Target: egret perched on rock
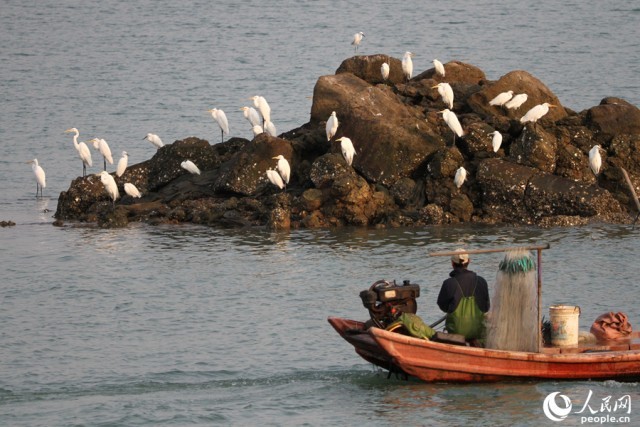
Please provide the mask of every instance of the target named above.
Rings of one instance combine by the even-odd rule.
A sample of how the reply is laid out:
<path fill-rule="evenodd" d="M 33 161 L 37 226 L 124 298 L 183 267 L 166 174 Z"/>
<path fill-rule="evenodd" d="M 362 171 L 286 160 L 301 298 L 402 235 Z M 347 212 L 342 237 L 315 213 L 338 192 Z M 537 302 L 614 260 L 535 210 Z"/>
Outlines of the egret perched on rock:
<path fill-rule="evenodd" d="M 445 70 L 444 66 L 438 59 L 434 59 L 433 62 L 435 69 L 436 73 L 442 76 L 443 78 L 445 75 Z"/>
<path fill-rule="evenodd" d="M 510 100 L 511 100 L 513 96 L 513 92 L 514 91 L 510 90 L 509 91 L 503 92 L 499 94 L 491 100 L 489 101 L 489 105 L 496 106 L 502 106 Z"/>
<path fill-rule="evenodd" d="M 200 171 L 198 167 L 191 161 L 190 160 L 186 160 L 181 163 L 181 167 L 186 170 L 192 174 L 195 174 L 200 175 Z"/>
<path fill-rule="evenodd" d="M 518 94 L 514 96 L 507 102 L 503 105 L 508 109 L 517 109 L 528 100 L 528 95 L 525 93 L 521 93 L 523 94 Z"/>
<path fill-rule="evenodd" d="M 102 183 L 104 185 L 105 189 L 109 196 L 112 200 L 113 206 L 115 206 L 115 201 L 120 197 L 117 185 L 113 177 L 106 171 L 102 171 L 99 175 Z"/>
<path fill-rule="evenodd" d="M 463 185 L 463 184 L 466 179 L 467 173 L 466 169 L 462 166 L 457 169 L 454 179 L 454 183 L 458 189 L 459 188 Z"/>
<path fill-rule="evenodd" d="M 99 151 L 103 157 L 104 165 L 104 169 L 106 172 L 106 163 L 113 164 L 113 160 L 111 151 L 109 146 L 105 140 L 101 138 L 93 138 L 88 142 L 92 142 L 95 149 Z"/>
<path fill-rule="evenodd" d="M 37 185 L 36 192 L 36 197 L 38 197 L 38 191 L 40 192 L 40 196 L 43 197 L 43 190 L 46 186 L 46 180 L 45 173 L 43 169 L 39 164 L 37 159 L 34 158 L 33 160 L 26 162 L 32 164 L 32 169 L 35 176 Z"/>
<path fill-rule="evenodd" d="M 263 122 L 263 127 L 266 122 L 270 121 L 270 115 L 271 109 L 268 103 L 264 97 L 256 95 L 248 99 L 252 100 L 254 105 L 262 116 Z"/>
<path fill-rule="evenodd" d="M 243 113 L 244 117 L 249 121 L 252 127 L 257 126 L 262 126 L 262 122 L 258 111 L 254 109 L 256 108 L 244 106 L 239 109 L 244 112 Z"/>
<path fill-rule="evenodd" d="M 348 164 L 352 165 L 354 155 L 356 154 L 353 144 L 350 138 L 344 136 L 337 139 L 341 144 L 341 151 L 343 156 Z"/>
<path fill-rule="evenodd" d="M 601 168 L 602 162 L 601 153 L 600 155 L 601 145 L 594 145 L 589 152 L 589 166 L 596 177 L 599 173 Z"/>
<path fill-rule="evenodd" d="M 264 131 L 268 134 L 273 137 L 277 137 L 277 130 L 273 122 L 269 121 L 266 121 L 264 127 Z"/>
<path fill-rule="evenodd" d="M 83 164 L 83 177 L 86 176 L 86 166 L 92 167 L 92 160 L 91 153 L 87 145 L 83 142 L 78 143 L 79 132 L 77 128 L 71 128 L 66 130 L 65 129 L 65 133 L 71 133 L 71 132 L 75 133 L 73 140 L 74 145 Z"/>
<path fill-rule="evenodd" d="M 521 116 L 520 122 L 524 124 L 528 122 L 532 122 L 535 128 L 536 122 L 545 115 L 547 114 L 550 108 L 555 108 L 556 106 L 545 102 L 545 103 L 540 104 L 533 107 L 522 117 Z"/>
<path fill-rule="evenodd" d="M 127 167 L 128 163 L 128 153 L 125 151 L 122 152 L 122 157 L 119 159 L 116 170 L 116 176 L 121 177 L 125 171 Z"/>
<path fill-rule="evenodd" d="M 152 133 L 149 133 L 142 139 L 146 139 L 157 149 L 161 148 L 164 145 L 161 139 L 158 135 Z"/>
<path fill-rule="evenodd" d="M 431 88 L 437 88 L 438 92 L 440 95 L 443 101 L 450 109 L 453 108 L 454 94 L 453 90 L 449 83 L 442 82 Z"/>
<path fill-rule="evenodd" d="M 388 79 L 390 71 L 389 64 L 385 62 L 381 64 L 381 75 L 383 80 L 385 81 Z"/>
<path fill-rule="evenodd" d="M 290 179 L 290 166 L 289 162 L 285 159 L 283 155 L 279 155 L 272 158 L 278 160 L 277 164 L 276 169 L 279 173 L 285 185 L 289 183 Z"/>
<path fill-rule="evenodd" d="M 456 135 L 461 138 L 464 134 L 464 132 L 460 123 L 457 117 L 453 112 L 448 109 L 446 109 L 439 112 L 439 113 L 443 114 L 443 118 L 445 122 L 448 126 L 454 133 L 453 139 L 453 143 L 455 146 L 455 139 Z"/>
<path fill-rule="evenodd" d="M 336 134 L 339 124 L 335 111 L 332 111 L 332 112 L 329 118 L 326 123 L 326 131 L 327 141 L 330 141 L 332 137 Z"/>
<path fill-rule="evenodd" d="M 495 130 L 495 131 L 490 133 L 489 135 L 493 135 L 492 142 L 493 151 L 497 153 L 501 145 L 503 139 L 502 135 L 499 131 Z"/>
<path fill-rule="evenodd" d="M 221 142 L 225 141 L 224 140 L 224 134 L 229 134 L 229 128 L 228 121 L 226 115 L 223 110 L 214 108 L 206 111 L 211 114 L 213 119 L 217 122 L 221 130 Z"/>
<path fill-rule="evenodd" d="M 408 51 L 404 54 L 402 61 L 402 66 L 403 74 L 405 78 L 407 81 L 411 79 L 413 71 L 413 66 L 412 59 L 413 53 Z"/>
<path fill-rule="evenodd" d="M 267 177 L 272 184 L 276 186 L 280 189 L 284 189 L 285 185 L 280 175 L 277 171 L 272 169 L 268 169 L 266 172 Z"/>
<path fill-rule="evenodd" d="M 355 46 L 355 52 L 357 52 L 360 44 L 365 35 L 363 32 L 359 32 L 355 34 L 354 35 L 351 44 Z"/>
<path fill-rule="evenodd" d="M 142 197 L 140 192 L 134 184 L 130 183 L 125 183 L 124 185 L 124 189 L 125 193 L 133 198 L 138 198 Z"/>

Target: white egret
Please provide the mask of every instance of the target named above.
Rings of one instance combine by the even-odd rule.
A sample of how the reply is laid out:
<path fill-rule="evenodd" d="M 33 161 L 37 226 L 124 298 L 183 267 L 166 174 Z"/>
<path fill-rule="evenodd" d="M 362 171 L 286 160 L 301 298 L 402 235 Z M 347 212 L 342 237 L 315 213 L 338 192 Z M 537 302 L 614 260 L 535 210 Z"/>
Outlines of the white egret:
<path fill-rule="evenodd" d="M 439 112 L 439 113 L 443 114 L 443 118 L 445 122 L 448 126 L 454 133 L 453 139 L 453 143 L 455 146 L 455 139 L 456 135 L 461 138 L 464 134 L 464 132 L 460 123 L 457 117 L 453 112 L 448 109 L 446 109 Z"/>
<path fill-rule="evenodd" d="M 517 109 L 528 100 L 528 95 L 525 93 L 521 93 L 523 94 L 518 94 L 514 96 L 507 102 L 503 105 L 508 109 Z"/>
<path fill-rule="evenodd" d="M 592 171 L 596 177 L 599 173 L 602 165 L 602 159 L 600 154 L 601 146 L 599 145 L 594 145 L 589 152 L 589 165 Z"/>
<path fill-rule="evenodd" d="M 190 160 L 186 160 L 181 163 L 181 167 L 191 173 L 194 174 L 200 175 L 200 171 L 198 167 L 191 161 Z"/>
<path fill-rule="evenodd" d="M 274 137 L 277 137 L 277 130 L 275 126 L 272 121 L 268 121 L 266 122 L 265 123 L 264 129 L 270 136 Z"/>
<path fill-rule="evenodd" d="M 497 153 L 501 145 L 503 139 L 502 135 L 499 131 L 495 130 L 495 131 L 490 133 L 489 135 L 493 135 L 492 142 L 493 151 Z"/>
<path fill-rule="evenodd" d="M 117 185 L 113 177 L 107 171 L 103 171 L 99 174 L 102 183 L 109 196 L 112 200 L 113 207 L 115 207 L 115 201 L 120 197 Z"/>
<path fill-rule="evenodd" d="M 348 164 L 352 165 L 354 155 L 356 154 L 353 144 L 350 138 L 344 136 L 337 139 L 341 144 L 341 151 L 343 156 Z"/>
<path fill-rule="evenodd" d="M 92 160 L 91 153 L 87 145 L 83 142 L 78 143 L 79 132 L 77 128 L 71 128 L 66 130 L 65 129 L 65 133 L 71 133 L 71 132 L 75 133 L 73 140 L 74 145 L 83 164 L 83 177 L 86 176 L 86 166 L 92 167 Z"/>
<path fill-rule="evenodd" d="M 99 151 L 103 157 L 104 165 L 104 169 L 106 172 L 106 166 L 107 160 L 111 164 L 113 164 L 113 160 L 111 151 L 109 146 L 105 140 L 101 138 L 93 138 L 88 142 L 92 142 L 95 149 Z"/>
<path fill-rule="evenodd" d="M 228 121 L 226 115 L 223 110 L 214 108 L 206 111 L 211 114 L 213 119 L 217 122 L 221 130 L 221 142 L 225 141 L 224 140 L 224 134 L 229 134 L 229 128 Z"/>
<path fill-rule="evenodd" d="M 271 109 L 265 98 L 261 96 L 256 95 L 248 99 L 252 100 L 254 105 L 262 116 L 263 122 L 263 127 L 266 122 L 270 121 L 270 115 Z"/>
<path fill-rule="evenodd" d="M 454 183 L 458 189 L 459 188 L 463 185 L 463 184 L 466 179 L 467 173 L 466 169 L 462 166 L 457 169 L 454 179 Z"/>
<path fill-rule="evenodd" d="M 453 108 L 454 94 L 453 90 L 449 83 L 442 82 L 431 88 L 437 88 L 438 92 L 440 95 L 443 101 L 450 109 Z"/>
<path fill-rule="evenodd" d="M 355 34 L 354 35 L 351 44 L 355 46 L 355 52 L 359 51 L 358 50 L 358 48 L 362 40 L 365 35 L 363 32 L 359 32 Z"/>
<path fill-rule="evenodd" d="M 326 123 L 326 131 L 327 141 L 330 141 L 332 137 L 336 134 L 339 124 L 335 111 L 332 111 L 332 112 L 329 118 Z"/>
<path fill-rule="evenodd" d="M 26 162 L 32 164 L 32 169 L 35 176 L 37 185 L 36 192 L 36 199 L 38 196 L 38 191 L 40 191 L 40 196 L 43 197 L 43 190 L 46 186 L 46 180 L 45 173 L 43 169 L 39 164 L 37 159 L 34 158 L 33 160 Z"/>
<path fill-rule="evenodd" d="M 133 198 L 138 198 L 142 197 L 140 192 L 134 184 L 130 183 L 125 183 L 124 185 L 124 189 L 125 193 Z"/>
<path fill-rule="evenodd" d="M 122 157 L 119 159 L 116 170 L 116 176 L 121 177 L 125 171 L 127 167 L 128 163 L 128 153 L 125 151 L 122 152 Z"/>
<path fill-rule="evenodd" d="M 278 160 L 276 168 L 282 178 L 285 185 L 289 183 L 290 179 L 290 166 L 289 162 L 285 159 L 283 155 L 279 155 L 272 158 Z"/>
<path fill-rule="evenodd" d="M 153 145 L 158 149 L 162 147 L 164 145 L 161 139 L 158 135 L 152 133 L 148 133 L 143 139 L 146 139 Z"/>
<path fill-rule="evenodd" d="M 489 105 L 496 106 L 502 106 L 510 100 L 511 100 L 513 96 L 513 92 L 514 91 L 510 90 L 509 91 L 503 92 L 499 94 L 491 100 L 489 101 Z"/>
<path fill-rule="evenodd" d="M 435 69 L 436 73 L 442 76 L 443 78 L 445 75 L 445 70 L 444 66 L 438 59 L 434 59 L 433 62 Z"/>
<path fill-rule="evenodd" d="M 277 171 L 272 169 L 268 169 L 266 172 L 267 177 L 272 184 L 276 186 L 280 189 L 284 189 L 285 185 L 280 175 Z"/>
<path fill-rule="evenodd" d="M 389 64 L 385 62 L 381 64 L 381 72 L 382 78 L 385 82 L 388 79 L 390 71 Z"/>
<path fill-rule="evenodd" d="M 456 176 L 454 177 L 453 178 L 453 182 L 458 188 L 462 187 L 462 185 L 467 178 L 467 171 L 464 167 L 460 166 L 456 172 Z"/>
<path fill-rule="evenodd" d="M 555 108 L 556 106 L 545 102 L 545 103 L 540 104 L 533 107 L 522 117 L 521 116 L 520 122 L 524 124 L 528 122 L 532 122 L 535 128 L 536 122 L 545 115 L 547 114 L 550 108 Z"/>
<path fill-rule="evenodd" d="M 243 113 L 244 117 L 249 121 L 252 127 L 257 126 L 262 126 L 262 122 L 259 114 L 255 108 L 251 107 L 244 106 L 239 109 L 244 112 Z"/>
<path fill-rule="evenodd" d="M 262 126 L 258 125 L 254 125 L 252 129 L 252 131 L 254 135 L 254 137 L 264 132 Z"/>
<path fill-rule="evenodd" d="M 413 53 L 408 51 L 404 54 L 402 61 L 402 68 L 404 76 L 407 81 L 411 79 L 413 71 L 413 66 L 412 59 Z"/>

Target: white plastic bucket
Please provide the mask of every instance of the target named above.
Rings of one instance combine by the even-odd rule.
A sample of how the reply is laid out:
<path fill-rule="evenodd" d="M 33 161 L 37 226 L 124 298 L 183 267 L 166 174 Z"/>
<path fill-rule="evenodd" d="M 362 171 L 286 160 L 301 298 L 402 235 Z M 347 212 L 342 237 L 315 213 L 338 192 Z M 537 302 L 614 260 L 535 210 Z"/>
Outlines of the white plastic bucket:
<path fill-rule="evenodd" d="M 561 347 L 568 346 L 578 346 L 580 306 L 553 305 L 549 308 L 551 328 L 551 345 Z"/>

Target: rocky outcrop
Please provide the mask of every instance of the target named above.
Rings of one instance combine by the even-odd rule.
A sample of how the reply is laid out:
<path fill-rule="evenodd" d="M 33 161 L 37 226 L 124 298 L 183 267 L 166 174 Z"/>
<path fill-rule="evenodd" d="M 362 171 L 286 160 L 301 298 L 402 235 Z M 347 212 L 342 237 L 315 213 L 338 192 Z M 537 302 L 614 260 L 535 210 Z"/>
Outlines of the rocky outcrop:
<path fill-rule="evenodd" d="M 251 140 L 232 138 L 218 145 L 193 137 L 162 146 L 150 160 L 129 167 L 122 177 L 114 177 L 122 195 L 124 182 L 132 182 L 144 195 L 138 200 L 125 195 L 113 205 L 96 175 L 75 179 L 59 199 L 56 224 L 69 220 L 93 222 L 105 227 L 125 226 L 129 221 L 145 221 L 153 224 L 187 222 L 226 227 L 265 226 L 274 229 L 352 225 L 363 226 L 413 226 L 467 222 L 550 225 L 568 225 L 599 221 L 622 223 L 632 220 L 635 207 L 620 170 L 625 167 L 636 187 L 640 182 L 640 109 L 619 98 L 605 98 L 599 105 L 578 113 L 562 106 L 559 99 L 540 81 L 526 71 L 511 71 L 495 81 L 488 81 L 483 71 L 472 65 L 454 61 L 445 64 L 445 78 L 428 69 L 405 83 L 400 60 L 383 55 L 356 56 L 343 62 L 334 75 L 320 77 L 316 83 L 309 123 L 274 138 L 264 133 Z M 455 136 L 443 119 L 444 104 L 435 87 L 440 82 L 450 83 L 454 93 L 453 110 L 465 131 L 462 137 Z M 266 171 L 275 167 L 280 154 L 291 164 L 291 180 L 283 191 L 268 182 Z M 516 110 L 489 105 L 489 100 L 507 90 L 528 95 L 527 101 Z M 545 102 L 556 106 L 536 123 L 521 124 L 519 120 L 531 107 Z M 588 151 L 598 143 L 603 149 L 601 173 L 595 176 L 589 166 Z M 342 156 L 338 137 L 350 137 L 357 152 L 350 166 Z M 327 142 L 324 124 L 334 110 L 340 121 L 336 136 Z M 201 175 L 192 175 L 179 165 L 188 158 L 201 169 Z M 493 151 L 490 132 L 500 131 L 504 139 L 498 152 Z M 452 181 L 459 167 L 467 169 L 467 179 L 459 188 Z M 390 78 L 383 82 L 379 69 L 383 62 L 390 64 Z"/>

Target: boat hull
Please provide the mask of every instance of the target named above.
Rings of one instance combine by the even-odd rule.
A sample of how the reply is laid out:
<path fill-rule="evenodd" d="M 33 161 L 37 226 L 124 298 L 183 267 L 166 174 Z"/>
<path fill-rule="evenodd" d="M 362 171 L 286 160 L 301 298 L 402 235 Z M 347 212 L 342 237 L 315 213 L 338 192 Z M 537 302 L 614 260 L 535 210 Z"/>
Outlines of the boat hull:
<path fill-rule="evenodd" d="M 537 353 L 497 350 L 462 346 L 433 342 L 375 328 L 361 330 L 361 334 L 370 335 L 377 347 L 368 342 L 366 350 L 367 354 L 375 354 L 379 360 L 384 360 L 391 366 L 427 382 L 485 382 L 534 380 L 578 380 L 593 379 L 600 380 L 611 379 L 621 381 L 640 381 L 640 350 L 629 343 L 616 347 L 627 349 L 613 351 L 601 346 L 595 346 L 591 349 L 582 349 L 582 352 L 562 353 L 556 351 Z M 336 325 L 349 325 L 353 328 L 362 323 L 342 323 L 331 317 L 329 321 L 337 330 Z M 357 345 L 359 341 L 350 342 L 359 354 Z"/>

